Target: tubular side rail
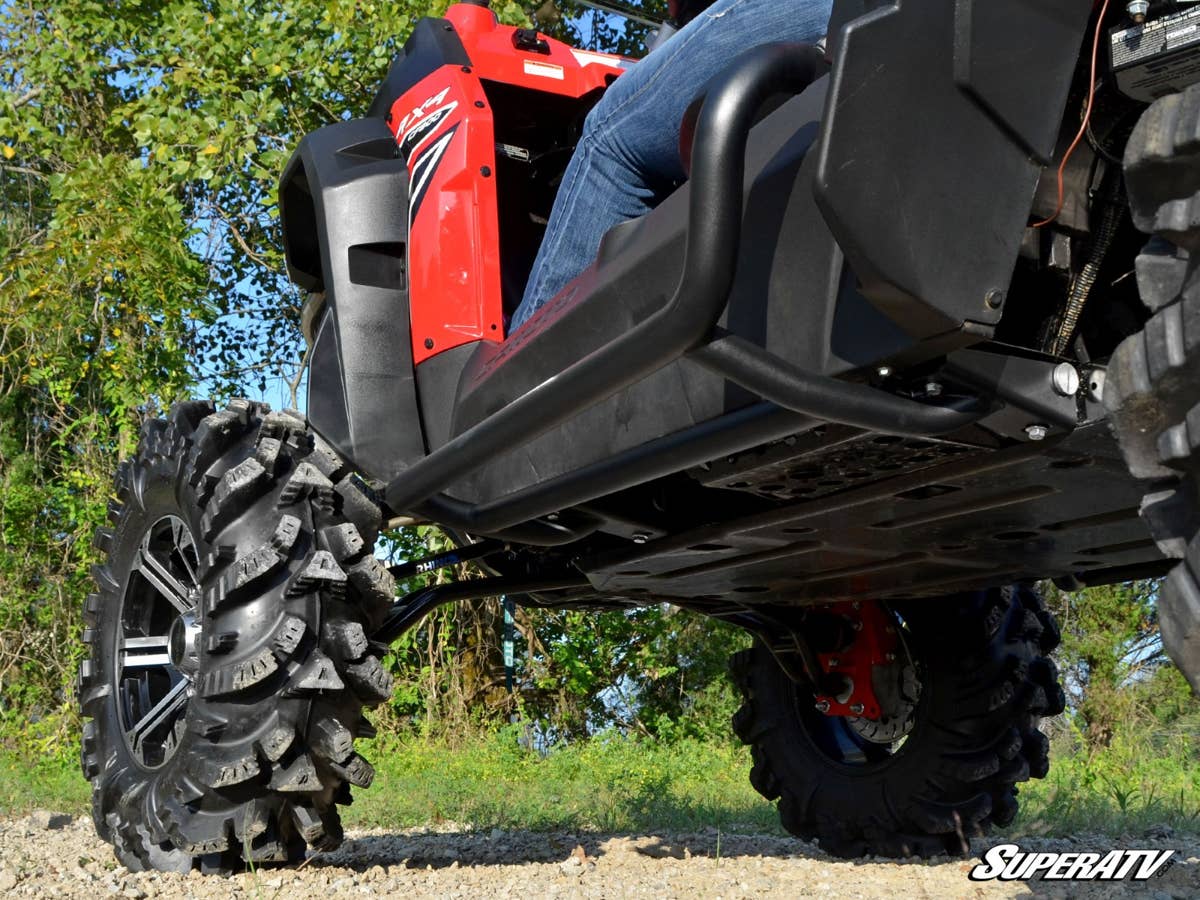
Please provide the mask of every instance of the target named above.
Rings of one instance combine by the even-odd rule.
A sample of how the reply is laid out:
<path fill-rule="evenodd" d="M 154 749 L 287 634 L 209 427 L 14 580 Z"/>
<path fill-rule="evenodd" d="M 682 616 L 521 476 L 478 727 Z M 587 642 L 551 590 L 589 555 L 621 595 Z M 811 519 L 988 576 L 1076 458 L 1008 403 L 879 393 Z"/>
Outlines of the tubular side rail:
<path fill-rule="evenodd" d="M 741 338 L 725 336 L 692 352 L 688 357 L 767 400 L 677 433 L 665 436 L 597 462 L 481 504 L 472 504 L 440 494 L 422 501 L 417 511 L 429 518 L 473 534 L 489 534 L 536 545 L 563 545 L 587 535 L 562 523 L 536 522 L 542 516 L 705 462 L 812 429 L 824 423 L 836 423 L 884 433 L 925 438 L 950 433 L 973 423 L 988 411 L 988 404 L 976 400 L 959 401 L 959 407 L 927 405 L 864 385 L 806 372 Z"/>
<path fill-rule="evenodd" d="M 627 333 L 597 349 L 420 460 L 388 484 L 384 494 L 389 507 L 398 513 L 414 511 L 448 485 L 482 467 L 498 452 L 523 446 L 548 430 L 680 358 L 708 337 L 728 301 L 740 246 L 746 145 L 757 111 L 775 94 L 798 94 L 819 78 L 826 68 L 822 52 L 811 46 L 781 43 L 757 48 L 743 55 L 710 90 L 699 113 L 693 150 L 687 233 L 682 274 L 673 296 L 658 310 Z"/>
<path fill-rule="evenodd" d="M 765 399 L 787 409 L 826 421 L 894 435 L 925 437 L 947 434 L 974 423 L 988 411 L 987 405 L 974 400 L 965 408 L 925 404 L 868 386 L 806 371 L 738 336 L 727 335 L 695 350 L 688 358 Z"/>

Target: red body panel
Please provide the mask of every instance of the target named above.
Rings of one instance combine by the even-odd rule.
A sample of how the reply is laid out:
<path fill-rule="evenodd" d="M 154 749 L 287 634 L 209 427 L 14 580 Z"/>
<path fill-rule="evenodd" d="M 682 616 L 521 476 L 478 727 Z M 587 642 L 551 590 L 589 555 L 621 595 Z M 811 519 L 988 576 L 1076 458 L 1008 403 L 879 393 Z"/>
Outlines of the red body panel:
<path fill-rule="evenodd" d="M 410 176 L 408 267 L 413 361 L 416 365 L 443 351 L 479 340 L 503 341 L 501 284 L 493 119 L 482 82 L 497 82 L 561 96 L 580 97 L 610 83 L 621 71 L 619 58 L 573 50 L 564 44 L 544 37 L 550 53 L 515 48 L 513 27 L 498 24 L 490 9 L 461 3 L 449 8 L 445 18 L 453 24 L 472 64 L 468 66 L 444 65 L 394 102 L 389 120 L 407 162 Z"/>

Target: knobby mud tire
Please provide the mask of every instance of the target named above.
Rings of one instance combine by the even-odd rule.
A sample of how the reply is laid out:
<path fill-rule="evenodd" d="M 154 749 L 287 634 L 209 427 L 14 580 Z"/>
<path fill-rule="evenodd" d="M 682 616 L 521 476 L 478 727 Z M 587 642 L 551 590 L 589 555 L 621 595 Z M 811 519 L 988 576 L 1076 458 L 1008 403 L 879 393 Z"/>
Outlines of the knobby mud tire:
<path fill-rule="evenodd" d="M 1038 729 L 1040 719 L 1063 711 L 1064 697 L 1053 662 L 1046 656 L 1061 640 L 1056 623 L 1034 590 L 1017 587 L 896 605 L 909 649 L 919 667 L 921 689 L 912 730 L 891 757 L 858 766 L 834 759 L 822 749 L 822 733 L 835 724 L 815 709 L 812 688 L 792 682 L 761 643 L 733 656 L 730 670 L 745 702 L 732 719 L 735 732 L 752 750 L 751 784 L 768 800 L 777 800 L 783 828 L 803 840 L 814 840 L 832 855 L 849 858 L 873 854 L 890 857 L 967 854 L 970 838 L 1011 822 L 1017 811 L 1017 783 L 1048 774 L 1048 740 Z"/>
<path fill-rule="evenodd" d="M 1135 262 L 1139 291 L 1152 315 L 1142 330 L 1123 341 L 1111 359 L 1104 388 L 1104 403 L 1132 475 L 1149 481 L 1140 512 L 1163 554 L 1181 561 L 1173 567 L 1160 592 L 1157 605 L 1164 646 L 1196 691 L 1200 692 L 1200 520 L 1200 188 L 1200 85 L 1156 101 L 1143 115 L 1127 143 L 1124 172 L 1135 226 L 1154 236 Z"/>
<path fill-rule="evenodd" d="M 99 834 L 113 844 L 118 859 L 130 869 L 236 871 L 246 863 L 291 862 L 303 858 L 307 847 L 332 848 L 343 837 L 336 805 L 350 803 L 350 785 L 369 786 L 372 766 L 354 750 L 354 740 L 374 733 L 361 711 L 389 697 L 391 680 L 380 661 L 384 648 L 367 640 L 394 598 L 392 578 L 372 554 L 380 514 L 336 455 L 294 415 L 238 399 L 219 412 L 206 402 L 188 402 L 144 426 L 137 456 L 119 467 L 109 526 L 98 531 L 95 542 L 107 560 L 93 570 L 98 590 L 86 599 L 84 640 L 89 648 L 77 682 L 83 716 L 82 768 L 92 785 L 92 814 Z M 197 610 L 201 626 L 192 696 L 175 730 L 174 753 L 157 767 L 142 766 L 124 737 L 115 674 L 125 592 L 143 534 L 165 515 L 186 522 L 198 552 Z"/>

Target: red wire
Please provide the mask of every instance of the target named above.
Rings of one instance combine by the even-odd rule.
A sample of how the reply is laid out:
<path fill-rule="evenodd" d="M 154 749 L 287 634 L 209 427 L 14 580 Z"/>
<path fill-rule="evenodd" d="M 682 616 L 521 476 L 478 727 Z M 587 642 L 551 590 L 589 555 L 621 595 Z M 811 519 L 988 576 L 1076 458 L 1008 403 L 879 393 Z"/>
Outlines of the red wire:
<path fill-rule="evenodd" d="M 1084 117 L 1078 133 L 1063 157 L 1057 172 L 1057 205 L 1053 214 L 1047 218 L 1034 224 L 1030 227 L 1041 228 L 1055 221 L 1062 212 L 1065 201 L 1064 176 L 1066 166 L 1086 133 L 1092 115 L 1096 89 L 1099 47 L 1105 17 L 1111 0 L 1103 0 L 1095 31 L 1092 54 L 1088 97 Z"/>

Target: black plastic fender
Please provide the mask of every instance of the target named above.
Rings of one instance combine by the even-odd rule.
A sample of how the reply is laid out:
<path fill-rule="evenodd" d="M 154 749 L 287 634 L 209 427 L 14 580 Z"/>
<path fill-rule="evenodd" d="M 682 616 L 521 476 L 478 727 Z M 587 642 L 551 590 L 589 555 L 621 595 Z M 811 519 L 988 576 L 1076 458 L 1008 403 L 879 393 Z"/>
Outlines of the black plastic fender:
<path fill-rule="evenodd" d="M 863 294 L 910 334 L 922 340 L 973 324 L 978 332 L 998 323 L 1041 171 L 1052 157 L 1093 2 L 1086 0 L 837 0 L 833 15 L 835 60 L 826 116 L 822 119 L 821 154 L 814 192 L 826 220 L 860 282 Z"/>
<path fill-rule="evenodd" d="M 304 137 L 284 171 L 278 192 L 288 275 L 304 291 L 325 291 L 326 301 L 310 355 L 308 418 L 312 427 L 361 473 L 386 483 L 426 453 L 416 395 L 411 348 L 407 273 L 408 173 L 389 128 L 381 118 L 365 118 L 328 125 Z"/>

